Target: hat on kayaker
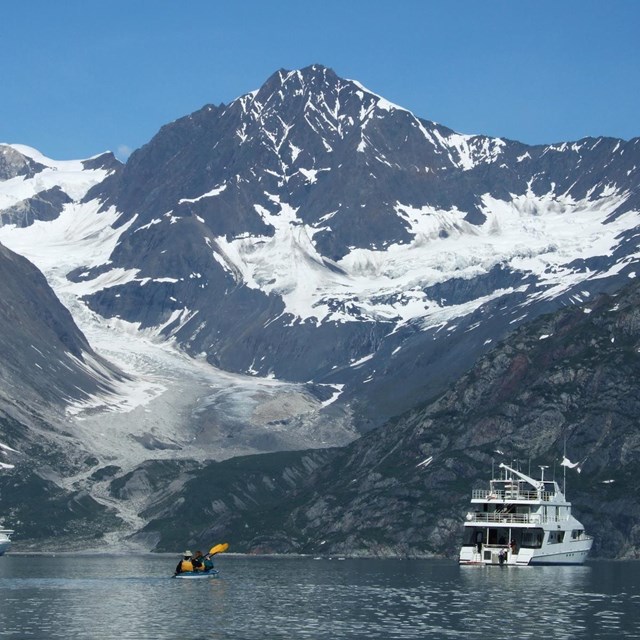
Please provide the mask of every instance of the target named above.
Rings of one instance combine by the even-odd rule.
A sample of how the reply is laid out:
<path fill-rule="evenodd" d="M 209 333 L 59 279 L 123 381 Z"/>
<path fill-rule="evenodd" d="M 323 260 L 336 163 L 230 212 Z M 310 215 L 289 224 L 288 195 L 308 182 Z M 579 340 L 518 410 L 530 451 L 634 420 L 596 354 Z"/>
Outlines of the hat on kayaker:
<path fill-rule="evenodd" d="M 190 557 L 192 556 L 192 552 L 190 550 L 186 550 L 183 555 L 185 556 L 183 557 Z"/>

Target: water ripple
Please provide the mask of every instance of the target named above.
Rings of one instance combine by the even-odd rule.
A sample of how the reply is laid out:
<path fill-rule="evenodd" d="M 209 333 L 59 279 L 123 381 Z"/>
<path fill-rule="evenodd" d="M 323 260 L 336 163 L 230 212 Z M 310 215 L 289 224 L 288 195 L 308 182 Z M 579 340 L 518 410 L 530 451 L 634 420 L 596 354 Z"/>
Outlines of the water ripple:
<path fill-rule="evenodd" d="M 582 567 L 544 567 L 526 568 L 460 567 L 450 562 L 374 560 L 319 561 L 303 558 L 251 558 L 227 556 L 219 560 L 220 578 L 204 581 L 179 581 L 168 578 L 175 559 L 155 555 L 138 558 L 112 557 L 48 557 L 6 556 L 0 560 L 0 638 L 50 638 L 110 640 L 137 640 L 179 638 L 187 640 L 327 639 L 502 638 L 640 638 L 638 605 L 640 586 L 635 563 L 595 563 Z"/>

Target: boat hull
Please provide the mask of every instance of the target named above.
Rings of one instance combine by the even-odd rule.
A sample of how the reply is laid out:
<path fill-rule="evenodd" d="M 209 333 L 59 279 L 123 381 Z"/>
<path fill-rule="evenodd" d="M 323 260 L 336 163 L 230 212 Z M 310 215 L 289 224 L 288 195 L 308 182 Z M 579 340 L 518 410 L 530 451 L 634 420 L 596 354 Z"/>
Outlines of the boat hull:
<path fill-rule="evenodd" d="M 218 571 L 214 569 L 209 571 L 187 572 L 176 574 L 171 577 L 178 579 L 196 580 L 209 579 L 214 578 L 218 576 Z"/>
<path fill-rule="evenodd" d="M 479 554 L 474 547 L 462 547 L 459 558 L 459 564 L 464 565 L 532 566 L 537 565 L 580 565 L 584 563 L 592 546 L 592 539 L 587 539 L 558 550 L 557 545 L 552 548 L 544 547 L 540 549 L 522 549 L 517 553 L 509 552 L 501 556 L 499 547 L 485 548 Z"/>
<path fill-rule="evenodd" d="M 532 557 L 528 565 L 579 565 L 584 563 L 590 550 L 588 549 L 581 551 L 572 551 L 553 553 L 542 554 Z"/>

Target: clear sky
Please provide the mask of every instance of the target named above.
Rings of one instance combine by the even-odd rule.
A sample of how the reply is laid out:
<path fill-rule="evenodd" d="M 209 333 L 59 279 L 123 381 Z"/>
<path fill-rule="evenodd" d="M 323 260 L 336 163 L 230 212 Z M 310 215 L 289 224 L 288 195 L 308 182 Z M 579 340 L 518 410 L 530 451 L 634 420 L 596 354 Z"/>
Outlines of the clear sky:
<path fill-rule="evenodd" d="M 3 3 L 0 22 L 0 142 L 27 144 L 56 159 L 85 158 L 111 149 L 123 160 L 130 150 L 145 144 L 163 125 L 208 103 L 225 103 L 260 86 L 273 72 L 318 63 L 333 68 L 339 76 L 358 80 L 369 89 L 425 118 L 465 133 L 480 133 L 539 144 L 603 135 L 630 139 L 640 134 L 640 0 L 267 0 L 25 0 Z"/>

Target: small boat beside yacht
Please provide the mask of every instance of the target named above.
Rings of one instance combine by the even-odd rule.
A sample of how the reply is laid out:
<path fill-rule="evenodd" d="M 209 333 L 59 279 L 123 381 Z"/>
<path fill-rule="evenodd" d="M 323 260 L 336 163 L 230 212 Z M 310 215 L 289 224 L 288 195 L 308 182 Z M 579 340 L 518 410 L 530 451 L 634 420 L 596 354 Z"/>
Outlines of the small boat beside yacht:
<path fill-rule="evenodd" d="M 0 557 L 11 548 L 11 535 L 15 532 L 12 530 L 3 528 L 0 525 Z M 0 453 L 7 456 L 7 452 L 10 452 L 16 453 L 18 452 L 7 445 L 0 442 Z M 5 463 L 0 461 L 0 470 L 9 469 L 13 469 L 14 465 Z"/>
<path fill-rule="evenodd" d="M 501 462 L 499 477 L 490 480 L 489 489 L 472 490 L 471 504 L 474 510 L 468 512 L 464 526 L 464 538 L 459 557 L 460 565 L 514 565 L 521 566 L 545 564 L 583 564 L 592 546 L 593 538 L 585 533 L 583 525 L 572 515 L 572 508 L 555 480 L 544 480 L 545 467 L 541 467 L 541 478 L 537 480 Z"/>
<path fill-rule="evenodd" d="M 0 528 L 0 556 L 10 549 L 11 545 L 11 536 L 14 532 L 13 530 Z"/>

